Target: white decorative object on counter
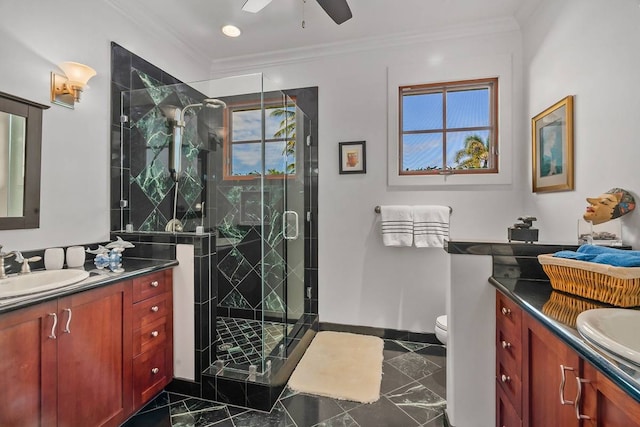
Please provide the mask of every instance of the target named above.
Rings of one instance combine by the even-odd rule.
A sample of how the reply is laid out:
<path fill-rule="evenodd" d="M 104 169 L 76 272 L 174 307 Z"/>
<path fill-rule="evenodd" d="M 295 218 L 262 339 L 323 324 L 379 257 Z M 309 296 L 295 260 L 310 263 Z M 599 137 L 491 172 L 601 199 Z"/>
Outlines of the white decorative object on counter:
<path fill-rule="evenodd" d="M 46 270 L 55 270 L 62 269 L 64 265 L 64 259 L 65 257 L 63 248 L 49 248 L 44 251 L 44 265 Z"/>

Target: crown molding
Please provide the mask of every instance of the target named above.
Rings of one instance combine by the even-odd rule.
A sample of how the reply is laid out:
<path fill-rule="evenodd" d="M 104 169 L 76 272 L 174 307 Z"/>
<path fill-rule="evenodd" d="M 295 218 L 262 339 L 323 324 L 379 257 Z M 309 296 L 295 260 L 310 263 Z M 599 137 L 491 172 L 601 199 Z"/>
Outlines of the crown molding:
<path fill-rule="evenodd" d="M 404 33 L 364 38 L 342 42 L 321 44 L 300 48 L 273 51 L 252 55 L 244 55 L 211 61 L 211 72 L 217 74 L 226 74 L 245 71 L 259 67 L 270 67 L 312 61 L 322 57 L 342 55 L 387 48 L 398 47 L 442 40 L 473 37 L 517 31 L 520 31 L 520 26 L 514 17 L 505 17 L 466 24 L 462 24 L 445 27 L 437 30 L 417 33 Z"/>
<path fill-rule="evenodd" d="M 160 43 L 169 43 L 177 50 L 182 52 L 192 60 L 197 63 L 201 64 L 204 70 L 209 68 L 210 64 L 205 55 L 182 38 L 180 34 L 173 29 L 159 25 L 159 21 L 155 18 L 153 14 L 145 8 L 140 7 L 135 1 L 125 0 L 102 0 L 108 5 L 137 28 L 148 33 L 152 38 Z"/>

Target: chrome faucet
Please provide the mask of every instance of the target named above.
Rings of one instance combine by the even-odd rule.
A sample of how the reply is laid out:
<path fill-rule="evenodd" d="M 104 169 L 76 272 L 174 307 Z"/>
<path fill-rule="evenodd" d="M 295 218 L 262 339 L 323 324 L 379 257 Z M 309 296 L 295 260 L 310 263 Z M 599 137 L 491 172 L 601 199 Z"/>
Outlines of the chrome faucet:
<path fill-rule="evenodd" d="M 8 253 L 2 252 L 2 245 L 0 245 L 0 279 L 3 279 L 7 277 L 5 270 L 4 259 L 16 255 L 15 251 L 9 252 Z"/>
<path fill-rule="evenodd" d="M 14 252 L 16 256 L 16 261 L 23 264 L 22 265 L 20 274 L 24 274 L 32 272 L 31 271 L 29 264 L 30 262 L 34 262 L 38 261 L 42 259 L 43 258 L 39 256 L 35 256 L 30 258 L 24 258 L 20 251 L 14 251 Z"/>

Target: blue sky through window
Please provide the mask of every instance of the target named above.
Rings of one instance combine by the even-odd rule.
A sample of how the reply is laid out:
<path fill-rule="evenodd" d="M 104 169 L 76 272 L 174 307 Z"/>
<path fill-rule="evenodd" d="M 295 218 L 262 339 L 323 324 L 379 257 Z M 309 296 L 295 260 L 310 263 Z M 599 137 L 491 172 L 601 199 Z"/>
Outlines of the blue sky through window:
<path fill-rule="evenodd" d="M 231 147 L 231 174 L 236 176 L 262 172 L 262 160 L 261 137 L 262 116 L 260 108 L 251 110 L 236 110 L 232 112 L 232 139 L 233 143 Z M 265 169 L 267 173 L 271 170 L 283 173 L 287 170 L 287 165 L 295 162 L 295 154 L 283 155 L 287 144 L 283 138 L 275 141 L 266 141 L 265 146 Z M 270 112 L 275 108 L 267 108 L 265 112 L 265 136 L 266 140 L 275 139 L 274 135 L 280 130 L 283 117 L 272 116 Z M 243 143 L 238 142 L 251 141 Z"/>
<path fill-rule="evenodd" d="M 406 94 L 402 96 L 402 132 L 421 132 L 419 133 L 402 133 L 402 171 L 417 171 L 433 169 L 441 169 L 443 165 L 443 121 L 443 96 L 442 91 L 431 93 L 424 93 Z M 468 136 L 477 135 L 486 144 L 489 139 L 490 130 L 473 130 L 455 131 L 461 128 L 490 127 L 490 88 L 478 88 L 458 90 L 450 90 L 446 92 L 446 128 L 452 131 L 446 131 L 446 166 L 453 169 L 458 165 L 455 160 L 456 153 L 464 149 L 465 140 Z"/>

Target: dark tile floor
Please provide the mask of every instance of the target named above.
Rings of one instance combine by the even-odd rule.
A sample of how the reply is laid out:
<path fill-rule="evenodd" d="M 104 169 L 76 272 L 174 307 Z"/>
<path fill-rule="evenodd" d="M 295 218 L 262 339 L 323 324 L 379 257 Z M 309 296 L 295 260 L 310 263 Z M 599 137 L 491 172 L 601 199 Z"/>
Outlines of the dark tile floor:
<path fill-rule="evenodd" d="M 363 404 L 292 392 L 286 387 L 270 413 L 202 400 L 176 394 L 163 392 L 137 414 L 125 423 L 123 427 L 319 427 L 409 427 L 413 426 L 442 427 L 447 425 L 444 418 L 446 375 L 446 348 L 438 345 L 389 340 L 385 340 L 381 399 L 373 404 Z"/>

